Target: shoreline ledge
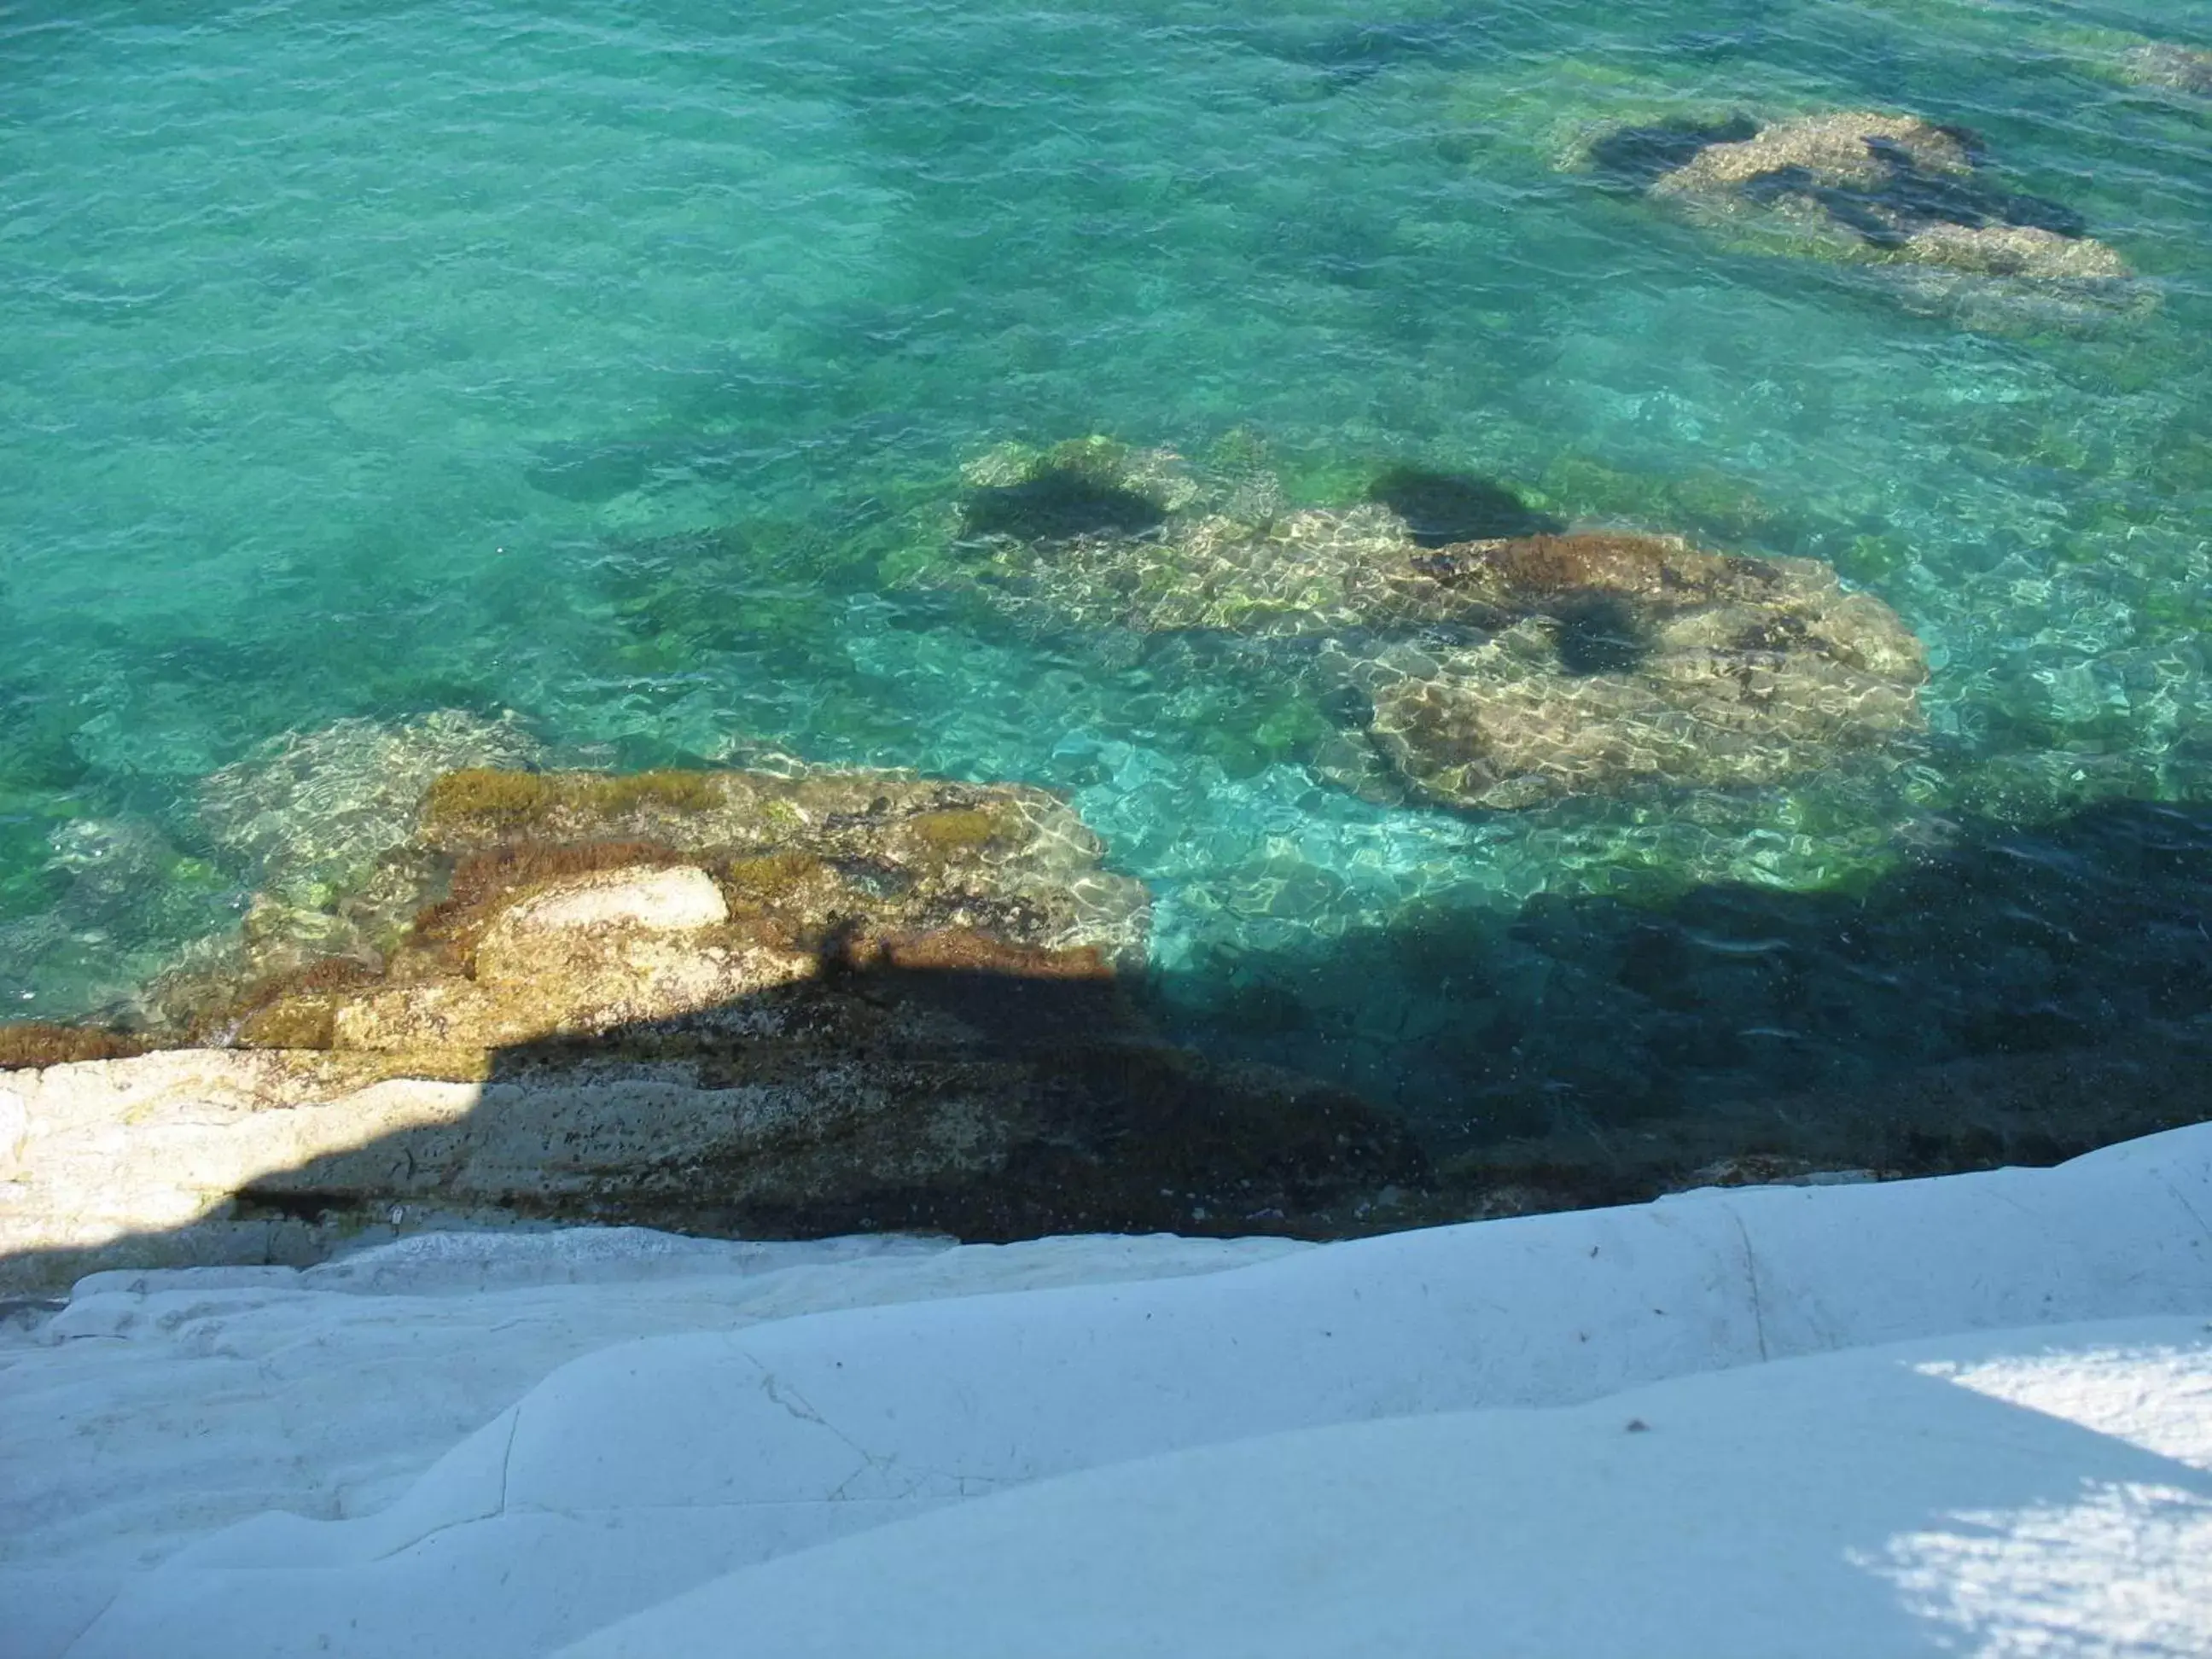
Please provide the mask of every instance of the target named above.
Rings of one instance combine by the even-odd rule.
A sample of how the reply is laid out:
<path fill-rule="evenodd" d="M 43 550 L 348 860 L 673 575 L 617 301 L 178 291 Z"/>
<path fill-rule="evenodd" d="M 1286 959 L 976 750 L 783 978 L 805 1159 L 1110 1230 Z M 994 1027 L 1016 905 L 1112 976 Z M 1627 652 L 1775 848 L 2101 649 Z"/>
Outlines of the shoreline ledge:
<path fill-rule="evenodd" d="M 1335 1211 L 1425 1170 L 1406 1125 L 1340 1090 L 1259 1065 L 1216 1063 L 1158 1035 L 1125 977 L 1141 961 L 1148 902 L 1142 884 L 1103 867 L 1100 842 L 1060 799 L 1042 791 L 860 771 L 447 774 L 430 785 L 416 830 L 363 880 L 293 927 L 263 918 L 234 961 L 155 988 L 167 1024 L 125 1040 L 149 1050 L 0 1075 L 0 1291 L 50 1288 L 98 1265 L 313 1259 L 381 1228 L 620 1222 L 721 1236 L 921 1231 L 999 1239 L 1074 1231 L 1336 1231 Z M 51 1030 L 14 1028 L 16 1053 L 65 1046 Z"/>
<path fill-rule="evenodd" d="M 981 1243 L 1093 1232 L 1343 1238 L 1444 1223 L 1632 1202 L 1699 1185 L 1881 1180 L 2036 1163 L 2201 1119 L 2212 1034 L 2202 1021 L 2096 1048 L 2000 1055 L 1917 1068 L 1861 1091 L 1720 1102 L 1704 1110 L 1468 1141 L 1327 1082 L 1270 1065 L 1211 1058 L 1166 1034 L 1141 973 L 1149 900 L 1065 802 L 1044 791 L 857 771 L 573 773 L 476 769 L 437 776 L 410 828 L 314 906 L 275 898 L 256 908 L 231 953 L 153 988 L 158 1024 L 137 1032 L 0 1026 L 0 1297 L 40 1298 L 98 1269 L 319 1262 L 346 1249 L 425 1231 L 633 1224 L 709 1237 L 794 1238 L 926 1232 Z"/>
<path fill-rule="evenodd" d="M 1466 1654 L 1471 1631 L 1530 1651 L 1712 1659 L 1952 1652 L 1963 1635 L 1991 1650 L 2196 1655 L 2211 1638 L 2212 1125 L 2104 1149 L 2062 1166 L 1869 1186 L 1699 1191 L 1649 1205 L 1437 1228 L 1327 1245 L 1086 1237 L 969 1248 L 880 1238 L 742 1246 L 605 1231 L 410 1239 L 319 1267 L 97 1274 L 34 1331 L 0 1331 L 1 1407 L 21 1502 L 0 1520 L 0 1601 L 12 1608 L 10 1659 L 246 1659 L 315 1650 L 356 1659 L 724 1655 L 738 1631 L 764 1653 L 937 1656 L 1057 1651 L 1103 1656 L 1178 1645 L 1310 1656 Z"/>

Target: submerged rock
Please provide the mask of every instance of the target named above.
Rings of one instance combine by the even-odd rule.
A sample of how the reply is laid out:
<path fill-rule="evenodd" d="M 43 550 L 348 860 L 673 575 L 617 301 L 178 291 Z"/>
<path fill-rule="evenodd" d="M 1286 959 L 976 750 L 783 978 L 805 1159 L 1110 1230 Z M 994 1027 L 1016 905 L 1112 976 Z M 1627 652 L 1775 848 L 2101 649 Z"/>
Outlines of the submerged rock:
<path fill-rule="evenodd" d="M 404 855 L 425 791 L 439 776 L 465 767 L 525 767 L 537 763 L 541 749 L 511 711 L 495 719 L 447 708 L 394 723 L 349 718 L 313 732 L 283 733 L 202 781 L 198 822 L 212 843 L 247 873 L 253 892 L 243 933 L 246 960 L 261 974 L 297 969 L 329 956 L 368 955 L 413 914 L 426 872 Z M 216 974 L 230 971 L 239 959 L 239 941 L 221 935 L 204 940 L 193 951 Z"/>
<path fill-rule="evenodd" d="M 1100 843 L 1063 801 L 1041 790 L 921 780 L 904 774 L 799 769 L 794 773 L 663 771 L 627 775 L 470 769 L 446 774 L 428 785 L 412 834 L 375 862 L 378 898 L 402 876 L 413 884 L 411 921 L 366 951 L 258 976 L 241 995 L 232 975 L 201 973 L 171 988 L 163 1003 L 198 1036 L 259 1047 L 488 1050 L 521 1042 L 584 1037 L 636 1022 L 690 1015 L 812 974 L 830 943 L 847 955 L 955 933 L 1010 950 L 1079 954 L 1103 972 L 1141 963 L 1147 902 L 1141 884 L 1099 868 Z"/>
<path fill-rule="evenodd" d="M 21 1117 L 0 1244 L 15 1279 L 61 1279 L 100 1261 L 230 1259 L 266 1249 L 279 1222 L 308 1255 L 398 1206 L 482 1223 L 544 1218 L 631 1222 L 695 1231 L 800 1234 L 919 1227 L 990 1239 L 1068 1231 L 1326 1231 L 1329 1210 L 1419 1171 L 1405 1128 L 1347 1094 L 1263 1068 L 1215 1066 L 1156 1037 L 1121 976 L 1143 959 L 1144 889 L 1099 867 L 1100 844 L 1062 801 L 1041 791 L 875 772 L 546 774 L 477 770 L 437 779 L 407 846 L 380 866 L 427 872 L 420 912 L 375 959 L 334 958 L 242 985 L 204 974 L 170 1000 L 195 1022 L 157 1052 L 112 1059 L 160 1036 L 69 1042 L 49 1030 L 0 1038 L 0 1054 L 33 1066 L 5 1080 Z"/>
<path fill-rule="evenodd" d="M 1615 532 L 1569 534 L 1498 485 L 1394 469 L 1361 506 L 1247 515 L 1220 509 L 1200 493 L 1137 537 L 1105 528 L 1073 537 L 988 538 L 981 586 L 1009 610 L 1088 628 L 1227 634 L 1296 658 L 1324 706 L 1364 734 L 1393 776 L 1431 799 L 1465 807 L 1510 808 L 1648 785 L 1763 785 L 1819 769 L 1917 728 L 1925 654 L 1896 614 L 1869 595 L 1844 590 L 1829 567 L 1810 560 L 1722 556 L 1675 538 Z M 1389 793 L 1369 758 L 1356 752 L 1328 757 L 1328 769 L 1365 793 Z M 1446 542 L 1451 531 L 1494 526 L 1539 531 Z"/>
<path fill-rule="evenodd" d="M 2170 42 L 2148 42 L 2124 54 L 2121 69 L 2126 78 L 2136 84 L 2212 96 L 2212 50 L 2190 47 Z"/>
<path fill-rule="evenodd" d="M 296 896 L 358 885 L 380 856 L 407 838 L 425 791 L 435 778 L 460 768 L 532 765 L 541 751 L 512 712 L 495 719 L 447 708 L 394 724 L 351 718 L 312 732 L 283 734 L 206 778 L 200 787 L 199 822 L 215 844 L 252 869 L 263 889 Z"/>
<path fill-rule="evenodd" d="M 1590 535 L 1535 538 L 1448 549 L 1424 563 L 1438 582 L 1501 614 L 1505 625 L 1478 644 L 1398 641 L 1373 652 L 1339 650 L 1346 672 L 1371 698 L 1370 734 L 1397 770 L 1427 794 L 1462 805 L 1515 809 L 1572 794 L 1613 793 L 1640 784 L 1764 785 L 1814 769 L 1917 727 L 1917 689 L 1926 673 L 1921 648 L 1894 614 L 1867 594 L 1845 592 L 1827 567 L 1808 560 L 1726 558 L 1655 536 Z"/>
<path fill-rule="evenodd" d="M 1986 320 L 2013 301 L 2033 319 L 2056 320 L 2135 308 L 2146 298 L 2119 252 L 2088 235 L 2081 216 L 2060 204 L 2007 190 L 1990 177 L 1978 141 L 1968 132 L 1911 116 L 1843 111 L 1754 125 L 1747 120 L 1617 128 L 1589 145 L 1584 159 L 1602 175 L 1758 249 L 1934 272 L 1943 280 L 1911 276 L 1900 286 L 1907 302 L 1945 307 Z"/>
<path fill-rule="evenodd" d="M 1101 434 L 1037 449 L 1021 444 L 1006 444 L 963 467 L 963 528 L 970 536 L 1011 536 L 1030 541 L 1056 541 L 1102 533 L 1135 533 L 1152 529 L 1192 501 L 1197 488 L 1170 451 L 1132 449 Z"/>

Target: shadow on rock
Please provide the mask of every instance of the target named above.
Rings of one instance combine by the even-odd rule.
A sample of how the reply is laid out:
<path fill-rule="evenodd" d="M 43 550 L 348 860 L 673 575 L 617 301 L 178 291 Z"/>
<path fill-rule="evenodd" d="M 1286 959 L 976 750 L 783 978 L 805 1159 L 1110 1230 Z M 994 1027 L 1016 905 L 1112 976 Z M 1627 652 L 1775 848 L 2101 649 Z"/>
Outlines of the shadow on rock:
<path fill-rule="evenodd" d="M 1165 520 L 1165 512 L 1150 497 L 1073 466 L 1059 465 L 1042 469 L 1036 476 L 1014 483 L 971 489 L 963 503 L 963 522 L 969 535 L 1006 535 L 1041 541 L 1061 540 L 1084 535 L 1134 534 L 1154 529 Z"/>
<path fill-rule="evenodd" d="M 1399 466 L 1385 471 L 1369 488 L 1368 499 L 1386 507 L 1404 520 L 1410 539 L 1423 548 L 1440 548 L 1461 543 L 1522 538 L 1565 531 L 1565 521 L 1531 507 L 1510 489 L 1494 481 L 1468 474 Z"/>
<path fill-rule="evenodd" d="M 1100 866 L 1098 842 L 1058 798 L 1031 789 L 797 768 L 791 773 L 451 774 L 430 787 L 416 830 L 361 892 L 287 941 L 279 929 L 249 941 L 245 962 L 166 988 L 169 1029 L 127 1037 L 18 1029 L 0 1119 L 9 1199 L 0 1216 L 0 1289 L 49 1286 L 103 1265 L 308 1259 L 396 1227 L 614 1222 L 720 1235 L 795 1237 L 917 1229 L 988 1241 L 1074 1231 L 1328 1234 L 1358 1230 L 1378 1194 L 1420 1183 L 1425 1162 L 1404 1124 L 1343 1091 L 1259 1064 L 1215 1061 L 1160 1036 L 1123 973 L 1142 959 L 1146 893 Z M 392 931 L 393 892 L 422 900 Z M 324 955 L 351 925 L 355 949 Z"/>
<path fill-rule="evenodd" d="M 315 1261 L 343 1245 L 431 1227 L 622 1223 L 739 1237 L 919 1229 L 988 1241 L 1082 1231 L 1342 1236 L 1413 1224 L 1636 1200 L 1699 1183 L 1928 1174 L 2063 1157 L 2212 1115 L 2212 809 L 2130 804 L 2095 809 L 2043 833 L 1964 830 L 1861 893 L 1705 887 L 1666 907 L 1540 899 L 1510 916 L 1411 909 L 1386 927 L 1146 981 L 1144 889 L 1103 869 L 1099 842 L 1061 799 L 1037 789 L 794 767 L 789 773 L 451 773 L 431 787 L 415 831 L 349 901 L 291 935 L 271 926 L 228 969 L 167 988 L 167 1029 L 120 1035 L 21 1026 L 2 1034 L 0 1293 L 49 1291 L 97 1267 Z M 393 921 L 395 891 L 422 901 Z"/>
<path fill-rule="evenodd" d="M 1623 127 L 1601 135 L 1588 147 L 1589 161 L 1601 178 L 1621 188 L 1640 192 L 1662 178 L 1690 164 L 1701 150 L 1716 144 L 1742 143 L 1757 137 L 1759 125 L 1746 115 L 1705 123 L 1681 121 Z"/>

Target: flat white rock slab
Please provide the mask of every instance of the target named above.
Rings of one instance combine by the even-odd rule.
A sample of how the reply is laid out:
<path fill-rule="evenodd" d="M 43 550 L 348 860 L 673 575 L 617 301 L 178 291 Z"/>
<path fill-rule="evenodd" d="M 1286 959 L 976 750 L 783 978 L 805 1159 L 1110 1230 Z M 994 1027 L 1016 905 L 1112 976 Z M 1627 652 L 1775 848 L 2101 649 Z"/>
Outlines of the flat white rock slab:
<path fill-rule="evenodd" d="M 270 1510 L 333 1521 L 380 1511 L 408 1492 L 425 1469 L 568 1361 L 643 1336 L 738 1329 L 765 1321 L 877 1303 L 1210 1271 L 1310 1248 L 1286 1242 L 1144 1238 L 1049 1239 L 997 1248 L 880 1235 L 796 1244 L 694 1240 L 632 1228 L 551 1231 L 419 1236 L 308 1269 L 234 1267 L 99 1273 L 80 1282 L 66 1309 L 33 1334 L 0 1332 L 0 1566 L 40 1562 L 87 1569 L 143 1569 L 217 1528 Z"/>
<path fill-rule="evenodd" d="M 2212 1652 L 2212 1322 L 2194 1316 L 1939 1339 L 1680 1378 L 1580 1407 L 1438 1413 L 1273 1435 L 1110 1466 L 951 1508 L 736 1573 L 562 1650 L 565 1659 L 1121 1659 L 1155 1653 L 1225 1659 L 1477 1659 L 1568 1655 L 1578 1659 L 1882 1659 L 1921 1653 L 2197 1658 Z"/>
<path fill-rule="evenodd" d="M 61 1344 L 0 1352 L 0 1484 L 27 1480 L 39 1514 L 9 1544 L 18 1566 L 0 1593 L 37 1615 L 1 1620 L 0 1654 L 47 1655 L 537 1655 L 699 1595 L 801 1609 L 845 1553 L 937 1537 L 1079 1472 L 1168 1458 L 1268 1435 L 1318 1484 L 1299 1497 L 1231 1462 L 1200 1480 L 1231 1492 L 1222 1508 L 1176 1498 L 1193 1558 L 1285 1505 L 1380 1529 L 1393 1503 L 1444 1524 L 1412 1491 L 1359 1508 L 1355 1473 L 1369 1453 L 1304 1433 L 1408 1416 L 1434 1419 L 1375 1466 L 1378 1492 L 1426 1462 L 1541 1486 L 1543 1464 L 1496 1462 L 1524 1438 L 1568 1457 L 1556 1411 L 1669 1379 L 1736 1370 L 1693 1457 L 1743 1470 L 1808 1427 L 1778 1360 L 1887 1343 L 2131 1316 L 2212 1316 L 2212 1125 L 2112 1148 L 2060 1168 L 1877 1186 L 1706 1191 L 1650 1206 L 1447 1228 L 1324 1247 L 1093 1239 L 880 1261 L 914 1244 L 668 1245 L 670 1252 L 818 1251 L 764 1276 L 783 1288 L 763 1300 L 737 1269 L 468 1290 L 472 1241 L 453 1242 L 444 1281 L 408 1286 L 401 1262 L 374 1294 L 306 1285 L 343 1262 L 264 1285 L 199 1273 L 92 1281 L 42 1335 Z M 1833 1466 L 1784 1460 L 1768 1479 L 1814 1494 L 1730 1536 L 1811 1522 L 1820 1479 L 1892 1481 L 1881 1434 L 1893 1421 L 1907 1449 L 1952 1425 L 1949 1382 L 1893 1398 L 1947 1401 L 1930 1419 L 1860 1414 Z M 1034 1518 L 1039 1591 L 1065 1582 L 1054 1619 L 1087 1618 L 1081 1585 L 1049 1571 L 1051 1529 L 1127 1524 L 1150 1499 L 1109 1482 Z M 738 1639 L 697 1652 L 936 1652 L 928 1607 L 890 1597 L 878 1627 L 849 1626 L 850 1649 Z M 1486 1534 L 1462 1516 L 1461 1576 L 1515 1577 L 1499 1510 Z M 2066 1491 L 2111 1471 L 2032 1436 L 2018 1454 Z M 204 1494 L 223 1457 L 252 1471 L 257 1504 L 351 1519 L 266 1514 L 229 1526 L 247 1493 Z M 1745 1431 L 1744 1458 L 1728 1465 L 1727 1420 L 1758 1408 L 1784 1426 Z M 2197 1351 L 2167 1331 L 2166 1375 L 2196 1387 Z M 1638 1465 L 1560 1465 L 1559 1481 L 1630 1480 Z M 1745 1613 L 1772 1651 L 1829 1651 Z M 422 1469 L 428 1441 L 453 1448 L 386 1507 L 399 1465 Z M 1676 1491 L 1689 1528 L 1736 1512 Z M 283 1405 L 284 1367 L 320 1395 L 296 1413 Z M 1111 1642 L 1060 1631 L 1051 1652 L 1117 1651 Z M 1136 1653 L 1152 1638 L 1142 1622 L 1099 1626 Z M 975 1583 L 1012 1595 L 1024 1582 L 975 1564 Z M 1292 1651 L 1391 1652 L 1382 1638 Z M 928 1268 L 901 1300 L 879 1287 Z M 2103 1390 L 2143 1391 L 2141 1370 Z"/>

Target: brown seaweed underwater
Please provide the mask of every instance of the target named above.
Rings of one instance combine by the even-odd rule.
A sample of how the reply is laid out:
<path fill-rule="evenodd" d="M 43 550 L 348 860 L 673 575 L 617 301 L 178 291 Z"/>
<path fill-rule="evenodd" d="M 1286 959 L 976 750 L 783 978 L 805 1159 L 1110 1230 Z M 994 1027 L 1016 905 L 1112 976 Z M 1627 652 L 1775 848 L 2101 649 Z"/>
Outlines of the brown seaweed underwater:
<path fill-rule="evenodd" d="M 1215 635 L 1289 649 L 1358 716 L 1345 749 L 1378 787 L 1463 808 L 1508 808 L 1652 786 L 1768 785 L 1875 751 L 1920 726 L 1915 693 L 1927 673 L 1923 650 L 1896 615 L 1814 561 L 1715 554 L 1669 534 L 1559 527 L 1495 484 L 1400 467 L 1378 477 L 1365 506 L 1291 510 L 1251 477 L 1212 489 L 1166 457 L 1095 441 L 1035 455 L 1000 454 L 974 467 L 961 530 L 977 556 L 969 576 L 1014 612 L 1082 629 Z"/>

